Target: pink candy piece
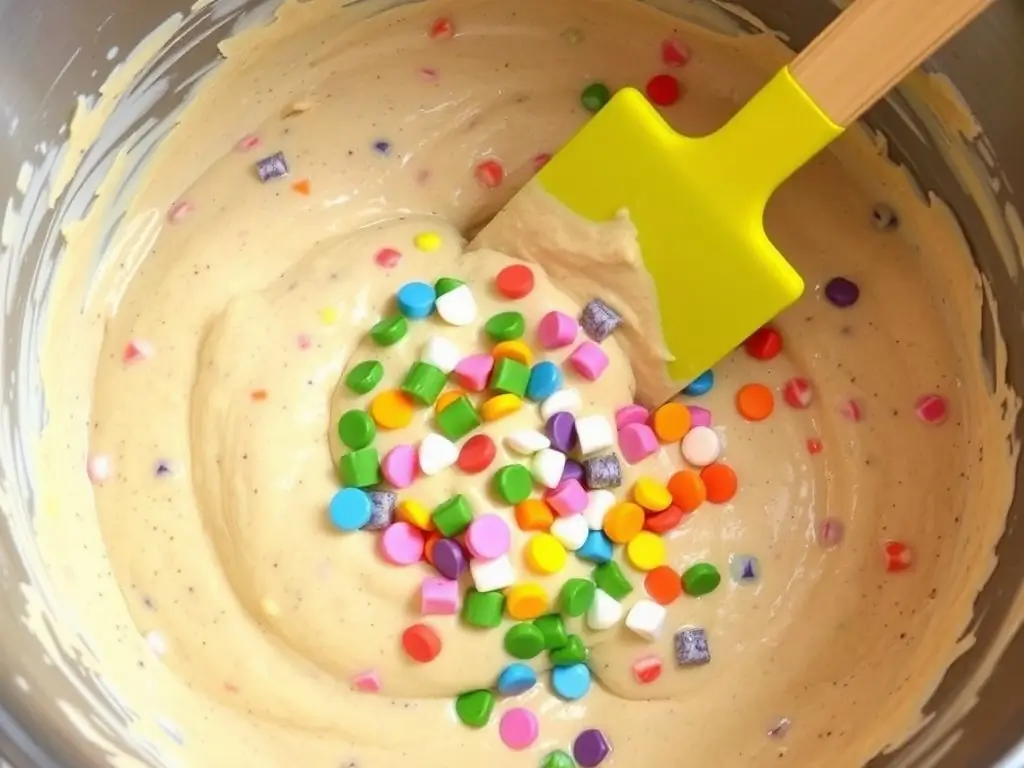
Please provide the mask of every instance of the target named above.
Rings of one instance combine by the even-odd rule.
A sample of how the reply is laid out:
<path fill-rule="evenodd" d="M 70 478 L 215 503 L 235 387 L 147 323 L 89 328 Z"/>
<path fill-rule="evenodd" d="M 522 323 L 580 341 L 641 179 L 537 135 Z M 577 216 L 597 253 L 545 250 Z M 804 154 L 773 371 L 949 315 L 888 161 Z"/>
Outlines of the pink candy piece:
<path fill-rule="evenodd" d="M 677 38 L 669 38 L 662 43 L 661 53 L 663 62 L 670 66 L 683 67 L 689 60 L 691 55 L 688 46 Z"/>
<path fill-rule="evenodd" d="M 194 211 L 194 206 L 188 202 L 184 201 L 177 201 L 170 209 L 168 215 L 168 220 L 172 223 L 177 223 L 189 214 Z"/>
<path fill-rule="evenodd" d="M 545 499 L 549 506 L 560 516 L 565 517 L 581 513 L 585 510 L 588 504 L 588 495 L 576 478 L 571 478 L 562 481 L 552 490 L 545 495 Z"/>
<path fill-rule="evenodd" d="M 554 349 L 567 346 L 575 340 L 579 330 L 579 325 L 576 319 L 564 313 L 557 311 L 551 311 L 544 315 L 538 324 L 537 333 L 541 346 L 547 349 Z"/>
<path fill-rule="evenodd" d="M 689 405 L 687 407 L 690 413 L 691 419 L 691 428 L 701 426 L 710 427 L 712 423 L 712 412 L 705 408 L 697 406 Z"/>
<path fill-rule="evenodd" d="M 302 333 L 304 334 L 298 334 L 296 338 L 296 342 L 298 347 L 303 350 L 309 349 L 311 345 L 311 338 L 308 334 Z"/>
<path fill-rule="evenodd" d="M 860 400 L 852 399 L 841 405 L 839 411 L 842 416 L 847 419 L 854 422 L 861 422 L 864 418 L 864 410 Z"/>
<path fill-rule="evenodd" d="M 380 539 L 381 552 L 388 561 L 396 565 L 410 565 L 421 560 L 424 552 L 425 543 L 423 531 L 410 524 L 403 521 L 393 523 L 385 529 Z"/>
<path fill-rule="evenodd" d="M 124 352 L 123 359 L 126 364 L 134 363 L 149 358 L 153 356 L 155 350 L 151 344 L 145 341 L 137 339 L 132 339 L 126 346 Z"/>
<path fill-rule="evenodd" d="M 656 452 L 659 448 L 659 441 L 654 431 L 647 424 L 630 424 L 618 432 L 619 445 L 625 460 L 630 464 L 636 464 Z"/>
<path fill-rule="evenodd" d="M 590 381 L 596 381 L 608 366 L 609 358 L 602 348 L 592 341 L 588 340 L 580 344 L 572 353 L 569 359 L 572 366 L 581 376 Z"/>
<path fill-rule="evenodd" d="M 91 482 L 95 484 L 101 484 L 108 479 L 111 471 L 111 461 L 108 455 L 102 454 L 95 454 L 88 458 L 86 467 L 88 476 Z"/>
<path fill-rule="evenodd" d="M 648 409 L 636 404 L 632 404 L 618 409 L 615 415 L 616 427 L 619 431 L 629 424 L 640 423 L 646 423 L 650 415 Z"/>
<path fill-rule="evenodd" d="M 485 560 L 493 560 L 507 553 L 511 545 L 511 533 L 508 525 L 500 516 L 493 514 L 484 514 L 473 520 L 466 533 L 465 544 L 472 555 L 478 559 Z"/>
<path fill-rule="evenodd" d="M 420 594 L 421 598 L 420 605 L 421 613 L 425 615 L 453 615 L 458 613 L 461 605 L 459 582 L 441 577 L 427 577 L 422 580 Z"/>
<path fill-rule="evenodd" d="M 784 383 L 783 393 L 785 401 L 793 408 L 802 409 L 808 408 L 813 400 L 813 388 L 809 381 L 803 377 L 793 377 Z"/>
<path fill-rule="evenodd" d="M 471 392 L 481 392 L 486 389 L 490 375 L 494 366 L 494 360 L 492 356 L 485 354 L 476 354 L 465 358 L 459 362 L 454 371 L 455 378 L 460 387 Z"/>
<path fill-rule="evenodd" d="M 934 425 L 942 424 L 946 421 L 948 414 L 948 401 L 943 397 L 936 394 L 930 394 L 919 397 L 915 404 L 915 411 L 917 415 L 923 422 Z"/>
<path fill-rule="evenodd" d="M 535 171 L 538 171 L 546 165 L 551 160 L 552 154 L 545 152 L 543 152 L 536 155 L 532 158 L 532 164 Z"/>
<path fill-rule="evenodd" d="M 512 750 L 523 750 L 533 745 L 539 734 L 539 725 L 537 717 L 530 711 L 524 708 L 512 708 L 502 715 L 499 725 L 499 734 L 504 744 Z"/>
<path fill-rule="evenodd" d="M 417 452 L 413 446 L 405 445 L 397 445 L 386 454 L 381 462 L 381 471 L 388 483 L 397 489 L 403 489 L 409 487 L 415 479 L 418 466 Z"/>
<path fill-rule="evenodd" d="M 379 675 L 375 670 L 367 670 L 356 674 L 352 678 L 352 684 L 355 689 L 362 692 L 373 693 L 378 693 L 381 689 L 381 683 Z"/>
<path fill-rule="evenodd" d="M 401 253 L 395 249 L 391 248 L 382 248 L 376 253 L 374 258 L 377 265 L 383 268 L 387 269 L 395 267 L 400 261 L 402 257 Z"/>
<path fill-rule="evenodd" d="M 248 151 L 260 145 L 260 140 L 258 136 L 254 135 L 249 135 L 238 141 L 237 148 L 241 151 Z"/>

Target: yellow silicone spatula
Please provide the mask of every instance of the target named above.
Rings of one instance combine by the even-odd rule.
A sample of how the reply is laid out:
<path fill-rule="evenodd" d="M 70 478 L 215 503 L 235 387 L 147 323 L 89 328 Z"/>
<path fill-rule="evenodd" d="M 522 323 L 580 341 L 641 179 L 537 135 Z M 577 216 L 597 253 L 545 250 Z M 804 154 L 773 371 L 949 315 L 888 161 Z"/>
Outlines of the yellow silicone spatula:
<path fill-rule="evenodd" d="M 635 88 L 622 88 L 537 174 L 541 186 L 577 214 L 593 221 L 607 221 L 625 208 L 637 230 L 644 263 L 655 281 L 664 336 L 673 360 L 668 365 L 670 378 L 680 383 L 691 382 L 801 295 L 804 282 L 765 235 L 763 209 L 774 190 L 993 0 L 856 0 L 787 67 L 781 70 L 722 128 L 707 137 L 694 138 L 678 135 Z"/>

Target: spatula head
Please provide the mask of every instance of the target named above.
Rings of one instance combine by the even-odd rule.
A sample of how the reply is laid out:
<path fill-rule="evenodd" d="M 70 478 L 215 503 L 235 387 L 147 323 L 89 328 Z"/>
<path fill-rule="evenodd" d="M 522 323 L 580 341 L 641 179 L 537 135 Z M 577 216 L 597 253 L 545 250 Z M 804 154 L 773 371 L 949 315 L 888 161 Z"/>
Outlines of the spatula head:
<path fill-rule="evenodd" d="M 745 177 L 728 158 L 729 146 L 714 136 L 696 139 L 679 136 L 637 90 L 629 88 L 619 91 L 539 173 L 538 178 L 544 189 L 580 216 L 593 221 L 607 221 L 625 209 L 636 228 L 643 260 L 655 283 L 665 341 L 675 360 L 669 363 L 669 376 L 680 382 L 690 382 L 737 347 L 750 334 L 795 301 L 803 291 L 803 281 L 766 237 L 762 223 L 764 206 L 772 190 Z"/>

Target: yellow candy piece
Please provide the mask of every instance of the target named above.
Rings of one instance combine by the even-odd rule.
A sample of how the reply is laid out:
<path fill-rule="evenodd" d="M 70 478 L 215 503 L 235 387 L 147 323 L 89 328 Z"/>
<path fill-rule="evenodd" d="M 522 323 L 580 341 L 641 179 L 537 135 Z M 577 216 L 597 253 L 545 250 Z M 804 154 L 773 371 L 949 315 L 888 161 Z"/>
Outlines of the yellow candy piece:
<path fill-rule="evenodd" d="M 637 504 L 648 510 L 659 512 L 668 508 L 672 502 L 672 496 L 666 485 L 652 478 L 644 476 L 638 479 L 633 486 L 633 497 Z"/>
<path fill-rule="evenodd" d="M 435 413 L 439 413 L 445 409 L 446 407 L 465 394 L 465 392 L 460 389 L 451 389 L 441 394 L 435 403 Z"/>
<path fill-rule="evenodd" d="M 545 575 L 556 573 L 564 568 L 567 560 L 567 552 L 564 546 L 559 540 L 549 533 L 540 533 L 531 537 L 524 548 L 524 557 L 528 566 L 535 572 Z"/>
<path fill-rule="evenodd" d="M 337 309 L 333 307 L 327 307 L 319 310 L 319 315 L 322 322 L 327 325 L 332 325 L 338 321 L 339 317 L 339 313 Z"/>
<path fill-rule="evenodd" d="M 495 421 L 511 414 L 519 410 L 522 404 L 522 400 L 515 395 L 506 393 L 490 398 L 481 405 L 479 412 L 482 419 L 487 422 Z"/>
<path fill-rule="evenodd" d="M 651 571 L 667 562 L 666 545 L 661 537 L 651 531 L 642 531 L 626 544 L 626 556 L 632 566 L 640 571 Z"/>
<path fill-rule="evenodd" d="M 424 531 L 433 531 L 435 527 L 431 517 L 431 511 L 421 503 L 415 500 L 407 499 L 398 503 L 396 510 L 396 518 L 401 521 L 408 523 Z"/>
<path fill-rule="evenodd" d="M 502 341 L 494 347 L 492 351 L 492 356 L 495 361 L 503 357 L 514 359 L 528 366 L 532 364 L 533 356 L 532 352 L 527 344 L 520 340 Z"/>
<path fill-rule="evenodd" d="M 414 244 L 417 249 L 426 252 L 433 252 L 439 249 L 442 244 L 442 239 L 438 233 L 434 232 L 424 232 L 417 234 L 414 238 Z"/>
<path fill-rule="evenodd" d="M 550 602 L 547 592 L 540 585 L 532 583 L 515 585 L 506 592 L 506 606 L 509 616 L 514 619 L 522 621 L 534 619 L 544 614 L 549 610 Z"/>

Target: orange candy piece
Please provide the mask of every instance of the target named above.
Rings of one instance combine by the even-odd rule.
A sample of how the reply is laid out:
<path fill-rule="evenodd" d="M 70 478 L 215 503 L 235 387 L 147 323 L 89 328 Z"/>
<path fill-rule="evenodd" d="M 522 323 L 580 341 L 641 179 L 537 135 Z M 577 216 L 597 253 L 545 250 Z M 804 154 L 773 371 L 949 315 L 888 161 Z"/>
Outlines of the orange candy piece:
<path fill-rule="evenodd" d="M 404 393 L 398 390 L 385 390 L 373 398 L 370 405 L 370 414 L 378 426 L 383 429 L 397 429 L 407 426 L 412 420 L 414 412 L 414 407 L 410 398 Z"/>
<path fill-rule="evenodd" d="M 707 500 L 713 503 L 720 504 L 730 501 L 736 493 L 738 484 L 736 473 L 731 467 L 723 463 L 716 462 L 704 468 L 700 474 L 707 491 Z"/>
<path fill-rule="evenodd" d="M 668 605 L 675 601 L 682 593 L 681 576 L 670 567 L 666 565 L 661 565 L 646 574 L 644 581 L 645 588 L 652 600 L 661 605 Z"/>
<path fill-rule="evenodd" d="M 515 516 L 518 527 L 525 531 L 547 531 L 553 522 L 554 514 L 548 503 L 541 499 L 527 499 L 515 505 Z"/>
<path fill-rule="evenodd" d="M 521 340 L 516 339 L 501 342 L 492 349 L 492 356 L 496 362 L 503 357 L 511 358 L 525 365 L 530 366 L 533 360 L 533 356 L 532 352 L 527 344 Z"/>
<path fill-rule="evenodd" d="M 740 414 L 749 421 L 761 421 L 770 416 L 774 409 L 774 396 L 771 390 L 763 384 L 751 383 L 741 387 L 736 396 L 736 407 Z"/>
<path fill-rule="evenodd" d="M 441 394 L 435 403 L 435 413 L 439 413 L 445 409 L 445 408 L 466 393 L 459 389 L 451 389 Z"/>
<path fill-rule="evenodd" d="M 643 528 L 645 514 L 642 507 L 632 502 L 620 502 L 612 507 L 608 512 L 603 523 L 603 529 L 607 536 L 615 543 L 626 544 L 638 535 Z"/>
<path fill-rule="evenodd" d="M 669 480 L 667 486 L 675 504 L 685 513 L 694 512 L 707 498 L 707 490 L 701 475 L 691 469 L 684 469 L 673 474 Z"/>
<path fill-rule="evenodd" d="M 655 411 L 651 420 L 651 425 L 659 440 L 664 443 L 679 442 L 691 428 L 691 415 L 689 410 L 685 405 L 675 402 L 670 402 L 662 405 Z"/>

